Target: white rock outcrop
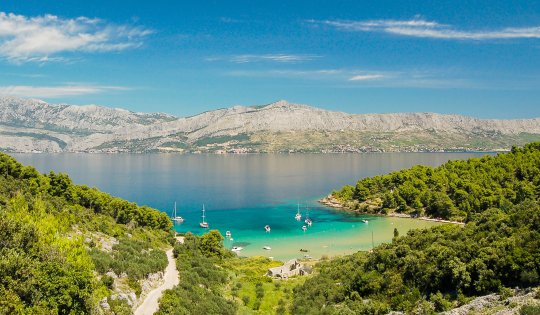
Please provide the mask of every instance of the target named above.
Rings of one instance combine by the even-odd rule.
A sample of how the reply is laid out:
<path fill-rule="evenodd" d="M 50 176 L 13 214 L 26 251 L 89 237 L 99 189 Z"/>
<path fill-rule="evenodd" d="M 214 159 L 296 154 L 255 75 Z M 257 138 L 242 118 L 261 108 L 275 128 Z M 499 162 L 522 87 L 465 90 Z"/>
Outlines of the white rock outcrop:
<path fill-rule="evenodd" d="M 180 134 L 187 143 L 208 137 L 231 136 L 261 132 L 274 133 L 296 131 L 326 131 L 333 132 L 348 131 L 359 132 L 396 133 L 422 131 L 467 134 L 484 134 L 488 136 L 528 134 L 540 134 L 540 118 L 507 120 L 481 119 L 457 115 L 446 115 L 431 113 L 357 114 L 330 111 L 281 101 L 263 106 L 237 106 L 205 112 L 195 116 L 182 118 L 160 113 L 151 114 L 139 113 L 93 105 L 81 106 L 63 104 L 55 105 L 38 100 L 9 97 L 0 97 L 0 148 L 11 151 L 28 152 L 36 151 L 55 152 L 100 151 L 104 147 L 115 152 L 115 143 L 136 142 L 145 149 L 154 149 L 164 143 L 175 140 Z"/>

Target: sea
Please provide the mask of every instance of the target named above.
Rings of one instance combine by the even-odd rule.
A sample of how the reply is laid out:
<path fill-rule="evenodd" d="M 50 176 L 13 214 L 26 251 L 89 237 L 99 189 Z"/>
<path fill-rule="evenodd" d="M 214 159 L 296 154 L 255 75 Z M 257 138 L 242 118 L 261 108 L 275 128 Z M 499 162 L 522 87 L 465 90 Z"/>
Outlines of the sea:
<path fill-rule="evenodd" d="M 175 201 L 177 205 L 177 214 L 186 220 L 182 223 L 173 225 L 177 232 L 189 232 L 199 235 L 209 231 L 200 227 L 203 204 L 205 209 L 205 219 L 211 229 L 218 229 L 224 237 L 228 230 L 233 237 L 224 239 L 224 245 L 229 248 L 241 246 L 240 256 L 263 256 L 282 261 L 295 258 L 314 258 L 333 257 L 370 249 L 384 242 L 391 242 L 395 228 L 402 235 L 411 229 L 427 228 L 441 223 L 410 219 L 353 214 L 321 205 L 316 201 L 345 185 L 353 185 L 361 178 L 383 174 L 417 165 L 438 166 L 450 160 L 480 157 L 488 153 L 377 153 L 355 154 L 248 154 L 244 155 L 182 154 L 85 154 L 72 153 L 52 154 L 11 154 L 21 162 L 36 167 L 40 172 L 47 173 L 51 171 L 68 173 L 75 183 L 90 186 L 141 205 L 151 206 L 172 216 Z M 306 218 L 312 219 L 312 225 L 303 230 Z M 294 220 L 298 210 L 302 214 L 302 221 Z M 269 233 L 264 229 L 267 224 L 270 228 Z"/>

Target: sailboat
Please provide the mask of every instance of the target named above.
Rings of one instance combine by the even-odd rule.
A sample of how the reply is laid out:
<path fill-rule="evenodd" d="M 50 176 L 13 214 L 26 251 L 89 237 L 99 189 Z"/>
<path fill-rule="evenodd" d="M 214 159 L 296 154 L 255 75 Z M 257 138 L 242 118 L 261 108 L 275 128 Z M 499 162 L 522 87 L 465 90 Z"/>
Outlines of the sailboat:
<path fill-rule="evenodd" d="M 309 210 L 306 210 L 306 218 L 304 222 L 310 227 L 312 225 L 312 221 L 309 217 Z"/>
<path fill-rule="evenodd" d="M 270 226 L 268 225 L 267 225 L 264 227 L 266 232 L 270 232 L 271 230 Z"/>
<path fill-rule="evenodd" d="M 172 220 L 177 223 L 181 223 L 184 222 L 184 218 L 180 217 L 182 216 L 177 216 L 177 214 L 176 201 L 174 204 L 174 208 L 173 212 L 174 211 Z"/>
<path fill-rule="evenodd" d="M 202 214 L 202 222 L 200 222 L 200 227 L 203 228 L 209 228 L 209 224 L 206 222 L 205 221 L 205 208 L 203 203 Z"/>
<path fill-rule="evenodd" d="M 301 216 L 299 207 L 299 203 L 298 202 L 297 214 L 295 215 L 295 219 L 298 221 L 300 221 L 302 216 Z"/>

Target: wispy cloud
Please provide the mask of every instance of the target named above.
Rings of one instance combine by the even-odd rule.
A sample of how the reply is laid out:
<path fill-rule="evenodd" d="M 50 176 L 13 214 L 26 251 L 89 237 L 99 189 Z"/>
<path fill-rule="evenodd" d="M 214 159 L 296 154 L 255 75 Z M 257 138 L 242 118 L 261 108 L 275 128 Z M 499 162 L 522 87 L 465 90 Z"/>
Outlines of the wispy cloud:
<path fill-rule="evenodd" d="M 381 74 L 364 74 L 362 75 L 356 75 L 348 79 L 350 81 L 364 81 L 380 79 L 384 78 L 385 76 Z"/>
<path fill-rule="evenodd" d="M 540 26 L 524 27 L 510 27 L 495 29 L 467 30 L 461 30 L 453 26 L 423 19 L 418 17 L 410 20 L 371 20 L 361 21 L 339 20 L 325 20 L 321 21 L 315 20 L 309 20 L 308 23 L 326 25 L 337 29 L 346 31 L 369 32 L 379 32 L 393 34 L 403 36 L 427 38 L 453 40 L 475 40 L 479 41 L 483 40 L 506 39 L 529 39 L 540 38 Z"/>
<path fill-rule="evenodd" d="M 219 21 L 226 24 L 234 24 L 241 23 L 244 21 L 239 19 L 228 17 L 221 17 L 220 16 Z"/>
<path fill-rule="evenodd" d="M 93 19 L 85 17 L 80 17 L 72 19 L 65 19 L 52 15 L 47 15 L 31 17 L 9 13 L 0 12 L 0 56 L 16 63 L 33 62 L 61 61 L 66 59 L 58 54 L 69 52 L 100 52 L 119 51 L 140 46 L 144 37 L 152 33 L 152 30 L 128 25 L 115 25 L 99 19 Z"/>
<path fill-rule="evenodd" d="M 227 72 L 226 75 L 230 76 L 243 77 L 263 77 L 298 78 L 316 79 L 333 78 L 339 77 L 343 75 L 343 70 L 339 69 L 329 69 L 307 70 L 288 69 L 284 69 L 278 70 L 273 69 L 271 70 L 236 70 Z"/>
<path fill-rule="evenodd" d="M 58 98 L 101 93 L 109 91 L 120 91 L 129 90 L 129 88 L 118 86 L 81 85 L 44 86 L 13 85 L 11 86 L 0 86 L 0 95 L 9 96 L 44 98 Z"/>
<path fill-rule="evenodd" d="M 235 63 L 242 63 L 265 62 L 290 63 L 296 63 L 308 61 L 316 59 L 322 57 L 318 55 L 306 54 L 243 54 L 241 55 L 235 55 L 223 57 L 210 57 L 205 59 L 208 61 L 218 61 L 223 60 Z"/>
<path fill-rule="evenodd" d="M 238 70 L 226 72 L 225 75 L 239 77 L 276 78 L 307 81 L 325 81 L 324 85 L 332 84 L 337 87 L 348 88 L 374 88 L 385 87 L 408 88 L 427 88 L 431 89 L 444 88 L 483 88 L 482 85 L 471 78 L 467 78 L 457 73 L 449 72 L 440 69 L 431 71 L 419 70 L 393 71 L 352 69 L 342 68 L 340 69 L 290 69 L 248 70 Z"/>

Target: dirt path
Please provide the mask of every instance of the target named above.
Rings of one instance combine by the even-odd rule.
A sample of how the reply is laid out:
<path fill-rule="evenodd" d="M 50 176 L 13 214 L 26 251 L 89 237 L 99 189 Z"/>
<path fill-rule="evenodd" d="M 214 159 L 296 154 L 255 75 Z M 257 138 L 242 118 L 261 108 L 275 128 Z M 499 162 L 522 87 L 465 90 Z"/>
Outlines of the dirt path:
<path fill-rule="evenodd" d="M 164 291 L 172 288 L 179 283 L 179 276 L 178 271 L 176 268 L 176 262 L 173 255 L 173 250 L 171 249 L 166 252 L 168 260 L 168 265 L 165 270 L 164 277 L 164 283 L 160 286 L 148 293 L 148 294 L 142 304 L 135 310 L 134 315 L 150 315 L 155 313 L 158 309 L 158 301 L 161 297 Z"/>

